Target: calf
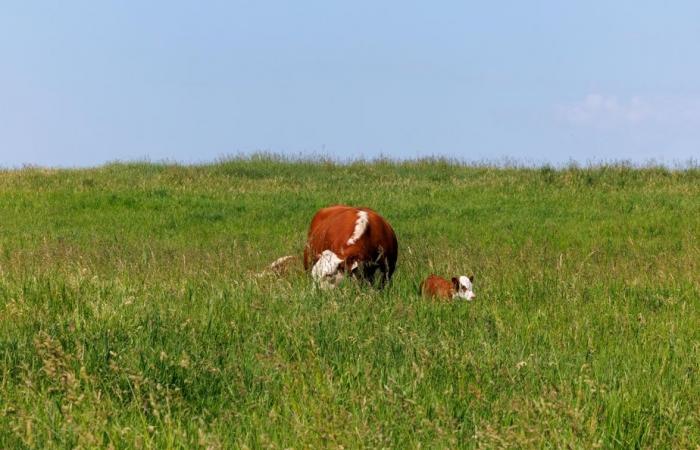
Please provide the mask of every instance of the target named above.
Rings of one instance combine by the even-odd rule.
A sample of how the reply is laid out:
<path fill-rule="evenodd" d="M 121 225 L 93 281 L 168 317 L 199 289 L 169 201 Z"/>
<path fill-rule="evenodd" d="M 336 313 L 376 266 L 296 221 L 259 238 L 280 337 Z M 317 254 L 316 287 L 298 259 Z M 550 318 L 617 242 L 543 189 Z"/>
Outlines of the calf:
<path fill-rule="evenodd" d="M 304 268 L 309 271 L 315 281 L 325 288 L 337 285 L 344 277 L 349 275 L 364 279 L 373 285 L 377 269 L 381 273 L 380 287 L 385 285 L 394 273 L 398 254 L 398 244 L 395 233 L 387 221 L 376 212 L 368 208 L 360 208 L 340 205 L 336 205 L 320 209 L 312 219 L 309 229 L 304 254 Z"/>
<path fill-rule="evenodd" d="M 420 284 L 420 293 L 427 298 L 454 299 L 462 298 L 470 301 L 475 298 L 472 284 L 474 277 L 461 276 L 452 278 L 451 282 L 443 278 L 436 275 L 430 275 Z"/>

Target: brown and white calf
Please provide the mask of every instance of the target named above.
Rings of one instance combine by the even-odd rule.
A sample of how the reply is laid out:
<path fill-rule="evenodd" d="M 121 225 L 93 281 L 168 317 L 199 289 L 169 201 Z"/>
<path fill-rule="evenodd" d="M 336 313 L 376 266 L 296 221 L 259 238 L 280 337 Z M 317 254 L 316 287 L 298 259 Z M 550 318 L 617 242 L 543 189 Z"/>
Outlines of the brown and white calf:
<path fill-rule="evenodd" d="M 371 209 L 338 205 L 320 209 L 312 219 L 308 233 L 304 254 L 304 267 L 321 287 L 335 287 L 346 275 L 361 278 L 373 285 L 377 269 L 381 274 L 380 287 L 389 281 L 395 270 L 398 253 L 398 244 L 396 236 L 392 228 L 384 218 Z"/>
<path fill-rule="evenodd" d="M 420 285 L 420 292 L 423 296 L 428 298 L 451 299 L 465 299 L 469 301 L 475 298 L 472 284 L 474 277 L 470 277 L 464 276 L 454 277 L 449 281 L 443 278 L 433 274 L 426 278 Z"/>

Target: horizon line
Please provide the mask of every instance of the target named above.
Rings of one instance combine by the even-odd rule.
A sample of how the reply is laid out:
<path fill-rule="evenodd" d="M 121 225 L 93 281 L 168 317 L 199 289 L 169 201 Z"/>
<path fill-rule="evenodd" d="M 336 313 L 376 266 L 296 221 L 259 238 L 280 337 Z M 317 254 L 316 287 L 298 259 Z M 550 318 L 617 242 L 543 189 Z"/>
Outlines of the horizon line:
<path fill-rule="evenodd" d="M 0 171 L 43 170 L 93 170 L 116 165 L 141 165 L 191 167 L 204 167 L 239 162 L 258 162 L 263 161 L 293 164 L 327 164 L 337 166 L 347 166 L 367 164 L 409 165 L 414 164 L 441 164 L 459 167 L 506 169 L 543 169 L 560 170 L 605 168 L 610 167 L 636 169 L 700 170 L 700 160 L 692 157 L 685 160 L 660 161 L 655 158 L 650 158 L 642 162 L 622 158 L 606 159 L 589 158 L 584 163 L 571 158 L 567 161 L 555 162 L 543 160 L 524 159 L 506 156 L 495 158 L 470 159 L 459 157 L 440 155 L 423 156 L 404 158 L 385 155 L 370 157 L 341 157 L 316 153 L 291 155 L 277 152 L 257 151 L 247 153 L 227 154 L 211 159 L 195 161 L 180 160 L 173 158 L 152 159 L 148 156 L 130 159 L 117 158 L 96 164 L 77 165 L 49 165 L 30 163 L 23 163 L 16 165 L 10 165 L 0 162 Z"/>

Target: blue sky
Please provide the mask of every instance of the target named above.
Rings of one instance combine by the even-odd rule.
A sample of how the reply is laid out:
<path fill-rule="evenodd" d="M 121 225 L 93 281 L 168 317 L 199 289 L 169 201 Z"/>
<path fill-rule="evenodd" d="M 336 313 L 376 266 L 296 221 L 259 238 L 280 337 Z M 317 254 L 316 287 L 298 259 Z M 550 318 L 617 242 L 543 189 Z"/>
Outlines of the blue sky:
<path fill-rule="evenodd" d="M 235 154 L 265 151 L 294 155 L 323 155 L 341 159 L 383 156 L 406 158 L 440 155 L 471 161 L 512 159 L 528 163 L 614 160 L 683 162 L 700 157 L 700 2 L 603 1 L 573 2 L 537 1 L 520 2 L 302 1 L 116 2 L 68 1 L 58 2 L 13 1 L 0 5 L 0 167 L 33 164 L 52 166 L 91 166 L 109 161 L 141 159 L 201 162 Z"/>

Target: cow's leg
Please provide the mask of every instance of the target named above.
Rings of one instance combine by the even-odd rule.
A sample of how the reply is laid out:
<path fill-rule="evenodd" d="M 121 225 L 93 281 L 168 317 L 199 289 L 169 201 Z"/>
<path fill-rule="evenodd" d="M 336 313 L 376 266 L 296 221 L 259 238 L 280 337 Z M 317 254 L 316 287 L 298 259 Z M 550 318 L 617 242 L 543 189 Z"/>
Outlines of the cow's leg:
<path fill-rule="evenodd" d="M 374 286 L 375 276 L 377 266 L 373 264 L 365 264 L 364 272 L 363 277 L 364 275 L 364 278 L 370 286 Z"/>
<path fill-rule="evenodd" d="M 380 288 L 384 288 L 389 281 L 392 275 L 392 269 L 389 265 L 387 258 L 383 257 L 380 261 L 378 267 L 381 273 Z"/>
<path fill-rule="evenodd" d="M 352 270 L 351 275 L 354 279 L 358 280 L 373 286 L 375 273 L 377 266 L 370 262 L 360 262 L 354 270 Z"/>

